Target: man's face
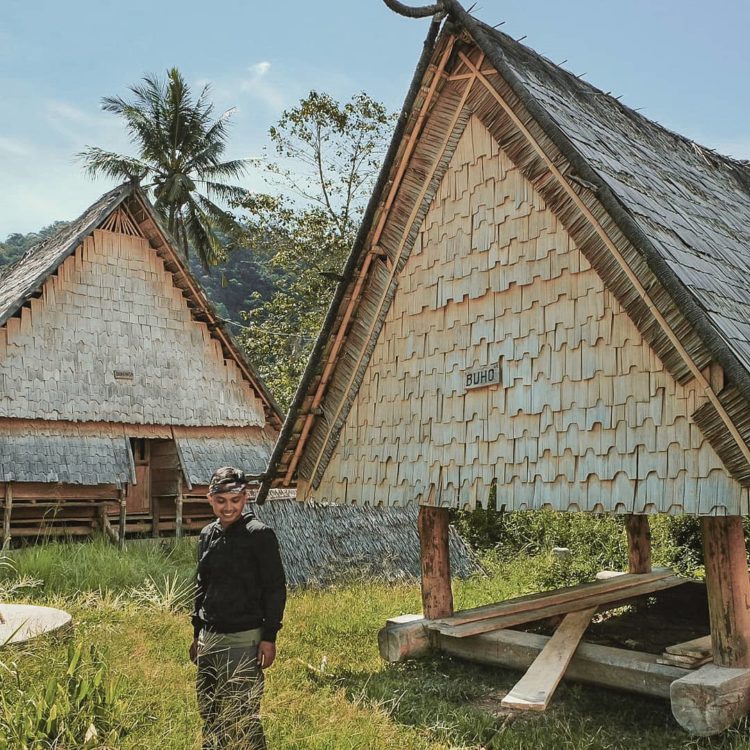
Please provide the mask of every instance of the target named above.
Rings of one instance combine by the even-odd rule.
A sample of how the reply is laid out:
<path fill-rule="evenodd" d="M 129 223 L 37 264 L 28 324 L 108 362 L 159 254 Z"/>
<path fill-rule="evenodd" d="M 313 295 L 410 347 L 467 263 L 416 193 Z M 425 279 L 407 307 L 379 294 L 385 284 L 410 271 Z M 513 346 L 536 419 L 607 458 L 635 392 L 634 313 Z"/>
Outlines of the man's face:
<path fill-rule="evenodd" d="M 236 493 L 223 493 L 209 494 L 208 499 L 214 513 L 218 518 L 222 527 L 227 527 L 237 520 L 241 515 L 247 500 L 246 491 Z"/>

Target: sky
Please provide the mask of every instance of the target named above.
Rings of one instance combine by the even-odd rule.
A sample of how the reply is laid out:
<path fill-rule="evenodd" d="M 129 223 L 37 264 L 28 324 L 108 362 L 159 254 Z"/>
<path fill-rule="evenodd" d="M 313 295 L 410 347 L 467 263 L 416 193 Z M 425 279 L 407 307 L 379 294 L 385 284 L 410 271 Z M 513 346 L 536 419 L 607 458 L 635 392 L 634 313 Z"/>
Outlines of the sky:
<path fill-rule="evenodd" d="M 133 151 L 118 117 L 100 110 L 103 95 L 127 95 L 127 87 L 149 72 L 162 75 L 169 67 L 177 66 L 194 88 L 209 82 L 218 113 L 236 106 L 227 157 L 259 157 L 268 141 L 266 133 L 282 112 L 314 88 L 344 100 L 363 90 L 395 111 L 400 108 L 419 55 L 429 21 L 398 17 L 379 0 L 213 0 L 131 0 L 126 4 L 109 0 L 0 0 L 0 241 L 10 233 L 35 231 L 56 220 L 75 218 L 113 184 L 87 177 L 74 156 L 88 144 L 126 153 Z M 739 158 L 750 158 L 750 54 L 746 37 L 750 22 L 750 2 L 743 0 L 537 0 L 480 0 L 472 13 L 490 24 L 504 22 L 502 30 L 558 63 L 612 94 L 652 119 L 704 145 Z M 264 189 L 260 175 L 254 172 L 244 182 L 249 188 Z"/>

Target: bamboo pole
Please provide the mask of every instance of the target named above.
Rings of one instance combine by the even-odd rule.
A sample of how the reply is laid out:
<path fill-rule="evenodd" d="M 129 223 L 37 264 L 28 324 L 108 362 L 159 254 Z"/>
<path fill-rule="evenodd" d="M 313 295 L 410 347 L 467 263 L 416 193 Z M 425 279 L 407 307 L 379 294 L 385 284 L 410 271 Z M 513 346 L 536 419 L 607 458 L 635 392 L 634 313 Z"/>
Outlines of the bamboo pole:
<path fill-rule="evenodd" d="M 626 516 L 625 523 L 628 540 L 628 552 L 629 572 L 639 574 L 651 572 L 651 536 L 648 516 L 643 514 L 631 514 Z"/>
<path fill-rule="evenodd" d="M 3 534 L 2 550 L 9 549 L 11 542 L 11 517 L 13 501 L 13 496 L 12 483 L 8 482 L 6 486 L 4 511 Z"/>
<path fill-rule="evenodd" d="M 284 478 L 285 486 L 290 483 L 299 460 L 315 417 L 314 411 L 321 403 L 326 387 L 336 363 L 338 354 L 343 342 L 351 318 L 359 300 L 362 288 L 374 256 L 383 252 L 378 243 L 394 200 L 403 179 L 409 159 L 416 144 L 440 80 L 443 76 L 455 42 L 455 37 L 451 36 L 433 77 L 413 129 L 407 141 L 396 173 L 392 181 L 378 220 L 375 230 L 370 241 L 370 249 L 365 259 L 327 359 L 323 372 L 287 471 Z M 393 275 L 393 268 L 388 269 Z M 383 256 L 388 259 L 387 252 Z"/>
<path fill-rule="evenodd" d="M 469 95 L 476 80 L 475 75 L 465 86 L 440 148 L 436 152 L 436 156 L 427 175 L 407 220 L 398 246 L 394 255 L 397 259 L 402 253 L 413 224 L 421 208 L 422 202 L 429 189 L 433 178 L 440 164 L 453 132 L 460 118 Z M 344 389 L 345 394 L 350 391 L 368 347 L 368 343 L 371 339 L 379 317 L 379 313 L 374 318 L 364 338 L 365 344 L 361 350 Z M 377 305 L 378 311 L 382 310 L 398 267 L 395 263 Z M 324 447 L 328 440 L 346 402 L 345 398 L 340 401 L 335 413 L 329 422 L 329 427 L 323 441 Z M 313 482 L 325 450 L 320 450 L 309 478 Z M 480 69 L 484 59 L 484 53 L 479 56 L 478 65 Z"/>

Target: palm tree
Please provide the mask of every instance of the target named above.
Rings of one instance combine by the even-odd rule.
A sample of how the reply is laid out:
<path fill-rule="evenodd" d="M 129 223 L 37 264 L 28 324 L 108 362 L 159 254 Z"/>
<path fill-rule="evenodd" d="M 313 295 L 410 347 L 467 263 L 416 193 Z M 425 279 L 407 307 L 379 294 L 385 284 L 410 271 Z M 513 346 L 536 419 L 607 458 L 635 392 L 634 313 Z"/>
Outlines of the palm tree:
<path fill-rule="evenodd" d="M 195 100 L 178 69 L 172 67 L 165 80 L 152 76 L 143 77 L 141 84 L 130 87 L 134 100 L 126 101 L 120 97 L 105 97 L 102 101 L 103 110 L 122 116 L 132 142 L 138 147 L 139 156 L 131 157 L 90 146 L 78 155 L 89 175 L 136 180 L 153 193 L 155 205 L 173 236 L 178 240 L 186 257 L 192 245 L 204 266 L 219 262 L 225 255 L 216 231 L 235 239 L 242 230 L 231 213 L 216 203 L 232 206 L 248 199 L 250 192 L 238 186 L 226 184 L 224 180 L 238 178 L 244 174 L 247 162 L 243 160 L 220 161 L 226 146 L 229 120 L 234 110 L 229 110 L 213 120 L 213 103 L 208 100 L 209 87 L 205 86 Z"/>

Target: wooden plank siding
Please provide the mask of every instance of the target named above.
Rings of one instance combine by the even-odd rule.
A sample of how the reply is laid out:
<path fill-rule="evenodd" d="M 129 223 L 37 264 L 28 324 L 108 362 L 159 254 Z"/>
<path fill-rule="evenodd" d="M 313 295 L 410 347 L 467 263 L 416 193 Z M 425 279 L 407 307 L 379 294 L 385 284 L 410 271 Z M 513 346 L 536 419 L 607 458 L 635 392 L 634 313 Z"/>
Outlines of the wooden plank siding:
<path fill-rule="evenodd" d="M 319 439 L 301 460 L 299 473 L 311 500 L 399 505 L 426 500 L 433 487 L 438 505 L 460 507 L 486 505 L 491 485 L 497 484 L 497 507 L 647 513 L 747 514 L 749 492 L 732 477 L 691 416 L 708 401 L 699 382 L 686 375 L 678 360 L 671 373 L 581 251 L 563 224 L 477 116 L 471 116 L 394 282 L 393 298 L 327 467 L 316 483 L 307 484 L 323 442 Z M 501 362 L 502 387 L 465 391 L 462 379 L 464 370 Z M 346 396 L 334 377 L 330 398 L 333 405 Z M 367 299 L 359 305 L 367 316 Z"/>

